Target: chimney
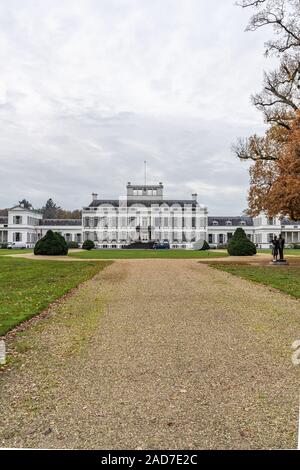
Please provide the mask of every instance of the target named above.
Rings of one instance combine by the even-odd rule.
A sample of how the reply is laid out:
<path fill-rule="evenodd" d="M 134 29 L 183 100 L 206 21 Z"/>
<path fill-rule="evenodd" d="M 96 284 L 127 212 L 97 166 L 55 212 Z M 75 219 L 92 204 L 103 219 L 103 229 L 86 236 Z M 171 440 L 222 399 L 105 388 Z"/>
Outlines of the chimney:
<path fill-rule="evenodd" d="M 98 199 L 98 194 L 93 192 L 92 195 L 92 200 L 94 201 Z"/>
<path fill-rule="evenodd" d="M 197 201 L 197 195 L 198 197 L 197 193 L 193 193 L 192 195 L 192 199 L 195 201 Z"/>

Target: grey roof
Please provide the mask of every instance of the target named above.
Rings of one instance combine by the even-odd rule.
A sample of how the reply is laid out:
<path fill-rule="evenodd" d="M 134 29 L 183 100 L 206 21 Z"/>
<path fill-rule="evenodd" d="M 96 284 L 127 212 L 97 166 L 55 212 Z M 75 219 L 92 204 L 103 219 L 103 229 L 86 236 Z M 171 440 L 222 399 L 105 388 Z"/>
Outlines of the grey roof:
<path fill-rule="evenodd" d="M 149 199 L 141 199 L 143 200 L 135 199 L 132 199 L 128 200 L 123 202 L 125 202 L 125 206 L 129 207 L 135 204 L 139 204 L 144 205 L 147 207 L 154 205 L 159 205 L 166 204 L 170 206 L 174 204 L 180 204 L 178 205 L 183 206 L 186 204 L 193 205 L 191 206 L 196 207 L 198 205 L 197 201 L 193 200 L 170 200 L 164 199 L 160 200 L 154 199 L 153 200 Z M 98 207 L 104 204 L 109 204 L 114 206 L 115 207 L 119 207 L 119 200 L 95 200 L 88 206 L 91 207 Z"/>
<path fill-rule="evenodd" d="M 0 224 L 7 224 L 8 222 L 8 217 L 0 217 Z"/>
<path fill-rule="evenodd" d="M 33 207 L 26 208 L 22 205 L 18 204 L 19 205 L 16 205 L 10 208 L 9 210 L 17 209 L 21 209 L 23 210 L 41 214 L 42 212 L 42 211 L 38 209 L 34 209 Z"/>
<path fill-rule="evenodd" d="M 253 226 L 253 220 L 251 217 L 241 216 L 228 217 L 224 216 L 218 217 L 208 217 L 208 226 L 214 226 L 213 222 L 216 221 L 218 222 L 218 225 L 222 226 L 226 226 L 226 222 L 230 221 L 232 226 L 242 226 L 244 225 L 249 226 Z"/>
<path fill-rule="evenodd" d="M 42 219 L 38 222 L 40 222 L 40 225 L 49 226 L 81 226 L 82 224 L 82 220 L 80 219 Z"/>
<path fill-rule="evenodd" d="M 91 204 L 87 207 L 97 207 L 103 204 L 109 204 L 114 206 L 117 207 L 119 206 L 119 200 L 117 199 L 112 200 L 106 199 L 108 200 L 105 199 L 101 200 L 93 200 Z"/>
<path fill-rule="evenodd" d="M 283 225 L 300 225 L 300 221 L 293 221 L 289 219 L 285 218 L 284 219 L 283 218 L 281 222 L 282 224 Z"/>

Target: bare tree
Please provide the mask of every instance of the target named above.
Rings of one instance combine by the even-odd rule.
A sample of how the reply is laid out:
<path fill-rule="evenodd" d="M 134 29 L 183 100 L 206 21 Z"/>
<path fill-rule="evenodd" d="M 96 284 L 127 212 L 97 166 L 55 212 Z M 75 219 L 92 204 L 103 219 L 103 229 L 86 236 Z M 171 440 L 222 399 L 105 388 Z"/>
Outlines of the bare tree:
<path fill-rule="evenodd" d="M 256 11 L 251 18 L 247 27 L 246 31 L 254 31 L 261 27 L 272 26 L 276 37 L 265 44 L 265 55 L 274 54 L 279 58 L 280 63 L 278 69 L 264 74 L 263 91 L 252 96 L 252 101 L 255 107 L 263 113 L 265 121 L 272 126 L 280 126 L 289 131 L 296 112 L 300 109 L 300 0 L 244 0 L 238 4 L 244 8 L 252 8 Z M 253 136 L 244 141 L 239 140 L 232 148 L 235 153 L 240 159 L 265 160 L 274 160 L 278 158 L 278 153 L 275 149 L 276 143 L 271 144 L 270 138 Z"/>

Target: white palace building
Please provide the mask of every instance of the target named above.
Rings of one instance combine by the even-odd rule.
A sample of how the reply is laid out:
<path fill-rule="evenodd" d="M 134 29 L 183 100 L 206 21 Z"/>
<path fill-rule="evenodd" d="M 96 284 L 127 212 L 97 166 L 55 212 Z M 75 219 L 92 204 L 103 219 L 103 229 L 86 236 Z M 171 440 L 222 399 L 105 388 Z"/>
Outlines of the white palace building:
<path fill-rule="evenodd" d="M 152 242 L 169 242 L 171 248 L 197 249 L 205 239 L 212 247 L 223 246 L 228 242 L 237 228 L 242 227 L 249 238 L 260 248 L 268 248 L 273 237 L 282 233 L 287 244 L 300 243 L 300 222 L 292 222 L 287 219 L 269 218 L 264 215 L 252 218 L 243 216 L 209 216 L 207 207 L 198 203 L 197 194 L 193 194 L 191 199 L 182 200 L 176 199 L 164 199 L 163 184 L 153 185 L 135 185 L 128 182 L 127 187 L 127 195 L 116 199 L 101 199 L 93 192 L 91 204 L 82 208 L 82 219 L 44 219 L 40 211 L 25 208 L 19 205 L 11 208 L 8 212 L 8 217 L 0 217 L 0 243 L 13 242 L 23 242 L 28 247 L 33 247 L 36 241 L 47 233 L 49 229 L 61 233 L 67 241 L 74 241 L 80 243 L 88 239 L 93 240 L 97 248 L 123 248 L 133 243 L 146 244 Z"/>

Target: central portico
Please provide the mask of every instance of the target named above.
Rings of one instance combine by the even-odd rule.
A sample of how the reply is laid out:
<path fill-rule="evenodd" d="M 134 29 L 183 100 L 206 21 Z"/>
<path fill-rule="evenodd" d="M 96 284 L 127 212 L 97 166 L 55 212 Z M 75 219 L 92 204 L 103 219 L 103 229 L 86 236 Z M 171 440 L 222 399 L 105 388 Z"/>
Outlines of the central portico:
<path fill-rule="evenodd" d="M 83 208 L 83 223 L 84 239 L 92 239 L 101 249 L 109 246 L 118 248 L 137 242 L 146 243 L 167 241 L 174 248 L 192 248 L 195 242 L 199 242 L 206 239 L 207 231 L 207 208 L 197 203 L 197 195 L 193 194 L 191 199 L 184 200 L 174 199 L 164 199 L 163 188 L 163 183 L 142 185 L 127 182 L 126 195 L 118 199 L 110 200 L 98 198 L 98 194 L 93 193 L 93 200 L 89 206 Z"/>

